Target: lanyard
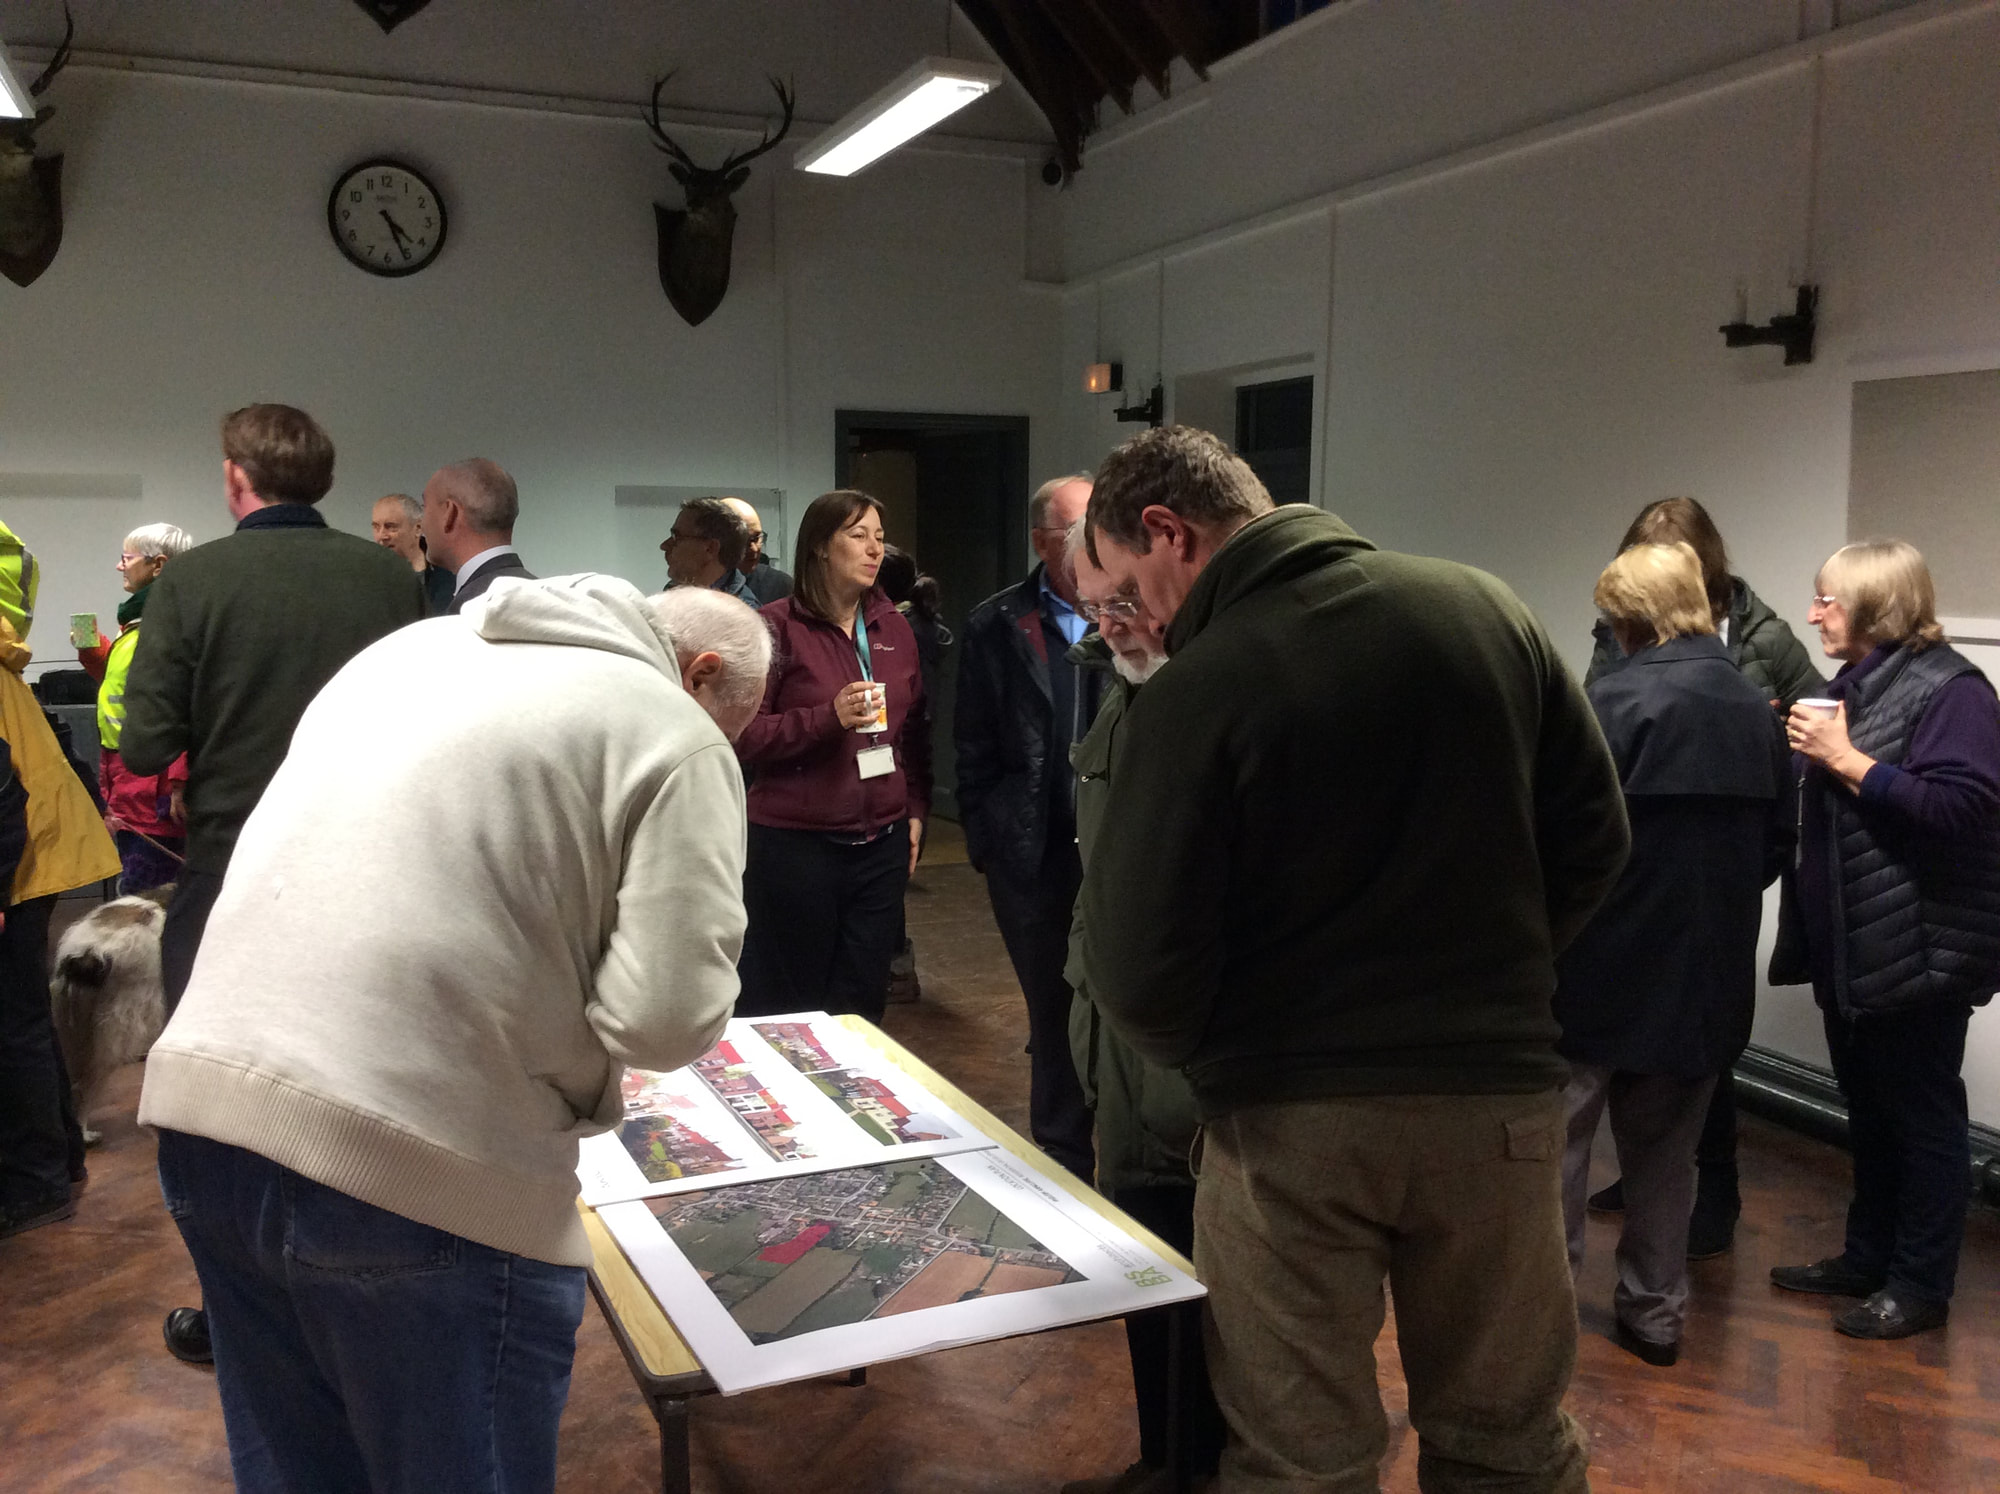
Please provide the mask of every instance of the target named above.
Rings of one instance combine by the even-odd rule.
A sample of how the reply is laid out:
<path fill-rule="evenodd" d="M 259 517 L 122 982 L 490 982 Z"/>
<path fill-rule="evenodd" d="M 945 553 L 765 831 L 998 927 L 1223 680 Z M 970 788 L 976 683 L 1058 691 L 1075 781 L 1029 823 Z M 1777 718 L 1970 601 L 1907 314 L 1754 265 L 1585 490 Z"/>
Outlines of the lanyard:
<path fill-rule="evenodd" d="M 872 655 L 864 619 L 857 608 L 854 631 L 854 643 L 860 668 L 866 682 L 873 684 L 872 665 Z"/>

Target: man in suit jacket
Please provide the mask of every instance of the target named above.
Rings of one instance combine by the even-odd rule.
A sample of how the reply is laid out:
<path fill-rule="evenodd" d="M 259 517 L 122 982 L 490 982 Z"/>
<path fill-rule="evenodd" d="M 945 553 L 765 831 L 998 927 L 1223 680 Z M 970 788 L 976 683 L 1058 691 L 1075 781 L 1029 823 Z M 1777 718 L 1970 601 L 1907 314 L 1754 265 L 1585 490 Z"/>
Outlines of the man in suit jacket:
<path fill-rule="evenodd" d="M 520 509 L 515 481 L 497 463 L 481 458 L 473 458 L 441 468 L 425 485 L 420 525 L 429 556 L 456 573 L 457 585 L 448 610 L 453 615 L 502 577 L 534 578 L 513 547 L 512 533 Z"/>

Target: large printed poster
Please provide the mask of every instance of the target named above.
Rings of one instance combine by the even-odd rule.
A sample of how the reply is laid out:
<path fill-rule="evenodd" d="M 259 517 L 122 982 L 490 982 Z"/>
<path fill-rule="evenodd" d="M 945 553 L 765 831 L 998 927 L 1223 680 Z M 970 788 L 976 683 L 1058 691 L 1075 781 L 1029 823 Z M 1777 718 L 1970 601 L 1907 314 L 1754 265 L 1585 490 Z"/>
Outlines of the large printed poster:
<path fill-rule="evenodd" d="M 1202 1295 L 1192 1279 L 1026 1164 L 996 1149 L 783 1176 L 609 1206 L 598 1212 L 720 1389 L 732 1393 L 937 1349 L 1158 1306 Z"/>
<path fill-rule="evenodd" d="M 669 1073 L 629 1070 L 623 1078 L 624 1118 L 617 1130 L 582 1142 L 578 1171 L 584 1203 L 594 1207 L 618 1201 L 669 1195 L 723 1181 L 746 1181 L 875 1161 L 892 1156 L 921 1157 L 991 1146 L 972 1126 L 825 1013 L 733 1020 L 716 1046 L 686 1068 Z"/>

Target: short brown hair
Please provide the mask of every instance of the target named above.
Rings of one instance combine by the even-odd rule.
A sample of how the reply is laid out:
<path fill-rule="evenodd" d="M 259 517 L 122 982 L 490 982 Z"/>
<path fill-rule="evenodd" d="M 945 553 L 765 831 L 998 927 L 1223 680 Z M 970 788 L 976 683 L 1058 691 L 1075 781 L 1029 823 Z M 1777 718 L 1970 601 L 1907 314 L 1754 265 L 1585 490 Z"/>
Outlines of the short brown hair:
<path fill-rule="evenodd" d="M 1683 541 L 1670 544 L 1639 543 L 1623 548 L 1601 574 L 1593 594 L 1594 603 L 1614 622 L 1634 622 L 1647 624 L 1659 641 L 1691 635 L 1713 635 L 1717 630 L 1703 585 L 1700 561 L 1693 547 Z"/>
<path fill-rule="evenodd" d="M 749 526 L 722 497 L 710 496 L 687 500 L 681 505 L 680 514 L 689 518 L 695 537 L 717 543 L 717 561 L 728 571 L 737 570 L 749 545 Z"/>
<path fill-rule="evenodd" d="M 1203 523 L 1248 521 L 1274 509 L 1274 501 L 1248 464 L 1219 438 L 1203 429 L 1176 425 L 1147 430 L 1127 439 L 1106 458 L 1096 475 L 1087 513 L 1086 548 L 1094 564 L 1097 560 L 1097 540 L 1101 534 L 1142 555 L 1150 550 L 1151 539 L 1140 518 L 1145 507 L 1161 505 L 1187 520 Z"/>
<path fill-rule="evenodd" d="M 1730 572 L 1724 543 L 1714 522 L 1702 504 L 1692 497 L 1670 497 L 1647 504 L 1627 529 L 1619 547 L 1621 551 L 1642 543 L 1659 544 L 1685 543 L 1694 551 L 1700 566 L 1703 583 L 1714 622 L 1718 628 L 1733 606 L 1734 581 Z"/>
<path fill-rule="evenodd" d="M 827 564 L 824 552 L 834 536 L 870 509 L 879 515 L 882 507 L 877 499 L 859 490 L 833 490 L 814 499 L 801 518 L 794 551 L 794 598 L 809 611 L 827 622 L 838 623 L 827 577 Z"/>
<path fill-rule="evenodd" d="M 1944 641 L 1946 634 L 1937 620 L 1934 581 L 1918 548 L 1900 539 L 1870 539 L 1841 547 L 1823 564 L 1816 579 L 1816 591 L 1830 592 L 1845 609 L 1850 630 L 1872 644 L 1898 644 L 1915 653 Z"/>
<path fill-rule="evenodd" d="M 336 451 L 328 435 L 309 415 L 291 406 L 269 403 L 248 405 L 225 416 L 220 427 L 224 457 L 241 468 L 257 496 L 269 502 L 315 504 L 332 488 Z"/>

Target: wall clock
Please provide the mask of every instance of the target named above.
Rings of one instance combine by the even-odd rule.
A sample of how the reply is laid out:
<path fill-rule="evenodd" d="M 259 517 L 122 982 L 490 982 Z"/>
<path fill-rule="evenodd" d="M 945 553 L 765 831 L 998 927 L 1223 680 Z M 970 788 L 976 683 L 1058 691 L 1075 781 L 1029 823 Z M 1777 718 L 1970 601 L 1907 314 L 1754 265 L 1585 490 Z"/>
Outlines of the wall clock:
<path fill-rule="evenodd" d="M 362 269 L 380 276 L 405 276 L 426 268 L 442 249 L 447 225 L 444 203 L 433 185 L 410 165 L 391 159 L 377 158 L 360 163 L 343 174 L 328 200 L 328 225 L 339 248 L 350 261 Z"/>

